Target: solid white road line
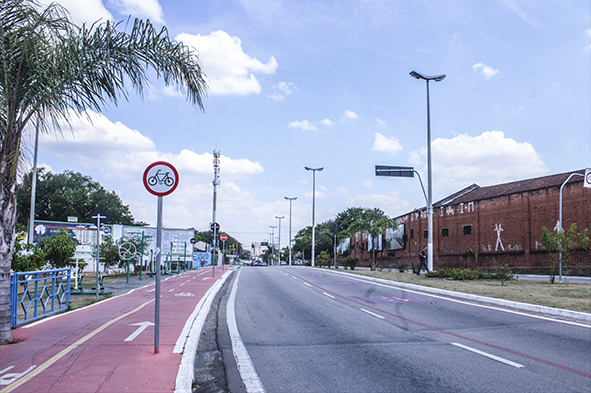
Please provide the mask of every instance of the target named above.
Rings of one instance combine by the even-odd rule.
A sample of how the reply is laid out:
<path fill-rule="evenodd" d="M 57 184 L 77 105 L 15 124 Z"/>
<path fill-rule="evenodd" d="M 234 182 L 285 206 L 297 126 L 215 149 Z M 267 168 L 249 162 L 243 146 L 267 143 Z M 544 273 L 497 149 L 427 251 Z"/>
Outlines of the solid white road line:
<path fill-rule="evenodd" d="M 511 361 L 482 351 L 476 349 L 459 343 L 452 342 L 451 344 L 453 345 L 467 350 L 481 355 L 489 358 L 506 364 L 517 368 L 521 368 L 525 366 L 522 365 Z"/>
<path fill-rule="evenodd" d="M 239 270 L 231 291 L 226 307 L 226 316 L 228 329 L 232 344 L 232 348 L 237 365 L 238 370 L 244 383 L 246 392 L 249 393 L 265 393 L 266 391 L 261 381 L 238 331 L 235 313 L 235 302 L 238 282 L 240 277 L 241 270 Z"/>

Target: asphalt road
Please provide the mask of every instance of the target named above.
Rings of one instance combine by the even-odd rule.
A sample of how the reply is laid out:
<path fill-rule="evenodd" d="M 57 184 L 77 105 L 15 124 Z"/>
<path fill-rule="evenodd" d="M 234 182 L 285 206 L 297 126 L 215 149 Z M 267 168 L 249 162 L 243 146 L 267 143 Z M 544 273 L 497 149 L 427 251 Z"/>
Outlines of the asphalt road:
<path fill-rule="evenodd" d="M 243 267 L 234 277 L 219 305 L 218 318 L 224 314 L 228 320 L 216 326 L 224 328 L 225 332 L 218 332 L 229 378 L 237 378 L 236 368 L 250 379 L 245 383 L 233 382 L 235 391 L 299 392 L 588 392 L 591 388 L 591 327 L 584 325 L 500 310 L 401 289 L 357 278 L 335 275 L 327 271 L 298 267 Z M 235 351 L 240 341 L 246 349 L 252 368 L 236 364 L 245 359 Z M 227 333 L 233 317 L 236 322 L 238 334 Z M 231 307 L 236 312 L 234 317 L 227 312 Z M 252 384 L 258 375 L 260 385 Z M 234 352 L 234 358 L 225 354 Z"/>

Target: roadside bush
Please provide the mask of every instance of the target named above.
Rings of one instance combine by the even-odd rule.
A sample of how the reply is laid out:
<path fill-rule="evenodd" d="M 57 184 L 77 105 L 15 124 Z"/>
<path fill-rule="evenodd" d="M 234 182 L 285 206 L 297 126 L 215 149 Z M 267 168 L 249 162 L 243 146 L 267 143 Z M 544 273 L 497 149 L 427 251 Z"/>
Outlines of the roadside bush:
<path fill-rule="evenodd" d="M 490 279 L 495 277 L 492 274 L 479 271 L 462 268 L 444 268 L 436 271 L 432 271 L 427 274 L 428 277 L 435 277 L 448 279 L 459 280 L 471 280 Z"/>
<path fill-rule="evenodd" d="M 500 281 L 502 286 L 504 286 L 505 281 L 510 281 L 515 280 L 515 276 L 512 272 L 511 267 L 507 264 L 506 263 L 503 267 L 497 266 L 495 268 L 494 278 Z"/>
<path fill-rule="evenodd" d="M 398 266 L 398 270 L 400 273 L 404 273 L 407 270 L 408 266 L 409 265 L 403 264 L 399 264 Z"/>
<path fill-rule="evenodd" d="M 352 269 L 350 270 L 354 270 L 356 265 L 359 261 L 359 258 L 357 257 L 353 257 L 349 256 L 344 259 L 343 264 L 346 267 L 344 268 L 349 267 Z"/>

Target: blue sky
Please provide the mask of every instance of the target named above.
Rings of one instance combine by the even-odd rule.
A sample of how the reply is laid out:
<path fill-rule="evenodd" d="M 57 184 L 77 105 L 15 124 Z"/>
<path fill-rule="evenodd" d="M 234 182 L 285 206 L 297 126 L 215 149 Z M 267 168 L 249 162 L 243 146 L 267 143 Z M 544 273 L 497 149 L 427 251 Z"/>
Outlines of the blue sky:
<path fill-rule="evenodd" d="M 574 0 L 403 1 L 399 0 L 215 0 L 199 2 L 182 0 L 60 0 L 78 24 L 101 19 L 119 21 L 131 16 L 149 19 L 158 26 L 166 26 L 172 38 L 195 48 L 210 83 L 204 113 L 191 106 L 175 88 L 166 87 L 154 77 L 143 98 L 130 94 L 130 101 L 108 106 L 101 114 L 89 113 L 93 123 L 74 116 L 72 132 L 66 127 L 61 135 L 44 135 L 40 142 L 39 163 L 56 172 L 72 170 L 86 174 L 120 195 L 136 219 L 156 224 L 156 198 L 143 189 L 142 172 L 152 162 L 165 159 L 177 167 L 180 179 L 178 189 L 164 200 L 164 226 L 207 230 L 212 219 L 213 149 L 221 151 L 221 162 L 217 217 L 222 229 L 250 247 L 250 242 L 268 240 L 277 216 L 285 216 L 281 223 L 282 247 L 288 240 L 289 204 L 283 197 L 293 197 L 292 233 L 312 223 L 312 174 L 303 167 L 325 167 L 316 177 L 316 222 L 326 221 L 350 206 L 379 207 L 393 217 L 426 205 L 418 179 L 374 177 L 375 164 L 415 166 L 426 183 L 426 84 L 408 76 L 414 70 L 427 75 L 447 74 L 445 81 L 430 84 L 433 161 L 433 194 L 435 201 L 473 183 L 483 186 L 591 167 L 590 72 L 591 35 L 590 2 Z"/>

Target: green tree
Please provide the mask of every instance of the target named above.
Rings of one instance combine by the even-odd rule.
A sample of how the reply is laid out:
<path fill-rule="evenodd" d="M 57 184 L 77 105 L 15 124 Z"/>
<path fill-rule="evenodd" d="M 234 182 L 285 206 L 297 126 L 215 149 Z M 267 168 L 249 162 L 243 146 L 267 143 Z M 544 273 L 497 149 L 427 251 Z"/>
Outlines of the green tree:
<path fill-rule="evenodd" d="M 40 120 L 42 130 L 49 131 L 48 125 L 59 125 L 62 120 L 67 121 L 72 112 L 81 113 L 88 109 L 100 111 L 108 101 L 117 104 L 120 97 L 127 98 L 129 84 L 140 94 L 148 81 L 148 70 L 152 68 L 167 85 L 179 84 L 184 88 L 188 100 L 202 108 L 202 98 L 206 90 L 206 83 L 196 54 L 183 45 L 170 39 L 166 27 L 159 31 L 148 21 L 137 19 L 131 24 L 95 23 L 90 26 L 78 27 L 72 23 L 65 8 L 55 2 L 43 9 L 35 0 L 3 0 L 0 4 L 0 120 L 0 344 L 11 340 L 9 302 L 9 280 L 15 233 L 17 169 L 21 155 L 23 130 L 31 121 Z M 125 31 L 130 26 L 130 32 Z"/>
<path fill-rule="evenodd" d="M 349 230 L 352 236 L 356 232 L 363 232 L 368 234 L 372 241 L 372 254 L 371 271 L 375 270 L 376 256 L 376 245 L 379 244 L 378 240 L 385 232 L 389 228 L 395 229 L 397 224 L 379 208 L 374 208 L 372 209 L 365 209 L 356 216 L 353 222 L 349 225 Z"/>
<path fill-rule="evenodd" d="M 92 212 L 97 206 L 101 206 L 108 214 L 108 220 L 103 223 L 107 224 L 139 225 L 143 224 L 135 221 L 128 206 L 124 205 L 118 195 L 114 192 L 108 192 L 99 182 L 93 181 L 91 177 L 70 171 L 59 174 L 44 173 L 42 169 L 38 175 L 35 208 L 35 219 L 50 221 L 67 221 L 67 217 L 71 216 L 78 217 L 80 222 L 92 222 Z M 17 229 L 23 231 L 27 229 L 30 212 L 30 205 L 31 181 L 32 173 L 28 173 L 17 187 Z"/>
<path fill-rule="evenodd" d="M 12 263 L 11 267 L 14 272 L 26 272 L 40 270 L 46 264 L 44 252 L 38 247 L 25 241 L 26 237 L 24 233 L 18 233 L 15 242 L 15 249 L 13 255 Z"/>
<path fill-rule="evenodd" d="M 572 260 L 572 252 L 578 248 L 589 250 L 590 241 L 588 228 L 579 233 L 577 223 L 573 223 L 567 232 L 559 231 L 553 234 L 545 227 L 543 227 L 540 241 L 544 248 L 548 251 L 550 261 L 552 265 L 549 272 L 550 282 L 554 284 L 556 272 L 562 258 L 562 268 L 565 275 L 568 274 L 568 267 Z"/>
<path fill-rule="evenodd" d="M 294 242 L 292 253 L 296 253 L 301 252 L 304 260 L 309 260 L 311 256 L 311 241 L 312 227 L 308 225 L 307 227 L 300 229 L 293 238 Z"/>
<path fill-rule="evenodd" d="M 53 235 L 46 239 L 41 239 L 37 245 L 38 248 L 43 252 L 44 258 L 49 265 L 53 268 L 62 268 L 67 267 L 70 261 L 74 256 L 77 244 L 69 234 L 64 229 L 60 229 L 58 235 Z"/>

